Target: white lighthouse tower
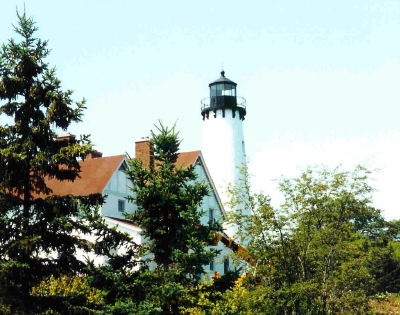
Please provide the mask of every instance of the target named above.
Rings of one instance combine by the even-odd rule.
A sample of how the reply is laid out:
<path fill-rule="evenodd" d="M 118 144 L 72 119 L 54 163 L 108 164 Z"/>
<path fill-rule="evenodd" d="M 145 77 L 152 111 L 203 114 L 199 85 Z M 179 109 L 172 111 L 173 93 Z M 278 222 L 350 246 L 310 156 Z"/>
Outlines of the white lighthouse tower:
<path fill-rule="evenodd" d="M 201 103 L 201 114 L 203 118 L 202 139 L 202 151 L 205 161 L 210 172 L 226 211 L 236 211 L 225 204 L 230 201 L 230 197 L 227 193 L 227 184 L 239 185 L 241 176 L 240 169 L 246 162 L 245 147 L 243 132 L 243 124 L 246 114 L 246 99 L 237 96 L 236 91 L 237 84 L 225 77 L 225 72 L 222 70 L 220 78 L 209 84 L 210 90 L 210 97 L 203 99 Z M 223 226 L 228 236 L 233 237 L 238 230 L 239 226 Z"/>

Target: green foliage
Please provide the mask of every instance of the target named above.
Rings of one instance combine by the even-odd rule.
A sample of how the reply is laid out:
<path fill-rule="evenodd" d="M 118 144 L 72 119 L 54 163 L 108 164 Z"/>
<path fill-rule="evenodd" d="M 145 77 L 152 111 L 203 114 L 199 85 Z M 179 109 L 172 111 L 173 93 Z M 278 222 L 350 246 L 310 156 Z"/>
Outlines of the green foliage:
<path fill-rule="evenodd" d="M 64 275 L 58 278 L 51 276 L 51 277 L 43 281 L 36 287 L 32 288 L 31 294 L 34 296 L 42 297 L 42 300 L 49 299 L 52 303 L 52 308 L 43 314 L 84 314 L 82 313 L 90 314 L 94 314 L 93 309 L 100 309 L 104 304 L 104 292 L 89 287 L 84 277 L 75 275 L 76 276 L 68 276 Z"/>
<path fill-rule="evenodd" d="M 82 274 L 86 269 L 86 263 L 75 258 L 77 251 L 99 255 L 109 255 L 110 249 L 130 242 L 129 237 L 108 228 L 98 213 L 98 208 L 104 201 L 100 194 L 78 197 L 52 195 L 52 191 L 46 185 L 46 178 L 73 181 L 79 176 L 80 168 L 78 159 L 83 158 L 93 149 L 87 135 L 79 139 L 58 140 L 54 128 L 65 130 L 73 123 L 81 121 L 86 100 L 73 104 L 71 90 L 62 91 L 60 80 L 56 79 L 55 70 L 49 67 L 45 60 L 49 53 L 48 42 L 34 37 L 38 28 L 31 18 L 17 12 L 18 18 L 18 25 L 14 27 L 15 32 L 22 37 L 21 43 L 11 39 L 0 48 L 0 114 L 12 118 L 12 123 L 0 126 L 0 296 L 4 313 L 19 314 L 32 313 L 49 309 L 54 301 L 37 295 L 31 295 L 31 290 L 51 276 Z M 97 241 L 93 244 L 84 238 L 92 234 Z"/>
<path fill-rule="evenodd" d="M 239 209 L 229 217 L 230 222 L 240 226 L 239 239 L 249 250 L 247 272 L 233 284 L 238 275 L 228 274 L 222 278 L 201 282 L 204 268 L 218 253 L 204 247 L 221 226 L 201 226 L 199 206 L 210 190 L 205 183 L 196 181 L 195 165 L 183 168 L 176 165 L 180 141 L 174 127 L 168 128 L 160 124 L 157 134 L 152 132 L 150 165 L 144 168 L 140 160 L 131 160 L 126 174 L 132 182 L 133 202 L 137 204 L 139 211 L 126 217 L 143 227 L 143 236 L 149 241 L 138 247 L 128 235 L 107 227 L 97 208 L 105 201 L 101 195 L 79 196 L 55 196 L 46 185 L 46 178 L 74 181 L 80 174 L 79 160 L 93 150 L 88 136 L 59 141 L 54 129 L 67 130 L 71 123 L 81 122 L 86 100 L 73 104 L 71 90 L 63 91 L 54 69 L 49 67 L 45 60 L 49 53 L 48 42 L 34 37 L 37 27 L 31 18 L 18 14 L 18 24 L 14 29 L 23 41 L 8 40 L 0 49 L 0 114 L 12 118 L 13 124 L 0 125 L 0 314 L 138 314 L 142 315 L 175 314 L 207 315 L 272 314 L 368 314 L 371 308 L 378 313 L 380 305 L 369 301 L 369 295 L 379 299 L 383 292 L 400 292 L 400 221 L 386 222 L 371 204 L 373 190 L 368 183 L 370 171 L 360 166 L 352 172 L 309 167 L 298 179 L 283 179 L 278 183 L 286 201 L 278 208 L 271 207 L 269 196 L 251 193 L 247 169 L 242 170 L 244 177 L 240 186 L 231 188 L 232 198 L 231 209 Z M 92 260 L 81 261 L 76 258 L 77 250 L 91 257 L 106 256 L 107 265 L 97 266 Z M 386 311 L 398 308 L 398 296 L 385 293 Z M 251 216 L 245 215 L 241 209 L 251 209 Z M 94 238 L 94 243 L 87 240 L 89 235 Z"/>
<path fill-rule="evenodd" d="M 372 314 L 376 315 L 399 314 L 400 314 L 400 296 L 397 292 L 397 294 L 386 293 L 382 293 L 377 295 L 372 299 L 371 299 L 370 303 L 372 310 Z"/>
<path fill-rule="evenodd" d="M 370 171 L 362 167 L 358 167 L 352 172 L 342 172 L 337 169 L 331 170 L 324 168 L 308 168 L 298 179 L 283 179 L 278 183 L 286 201 L 278 208 L 272 208 L 269 197 L 262 194 L 251 194 L 247 170 L 244 170 L 244 179 L 241 187 L 231 187 L 233 205 L 246 200 L 242 195 L 249 194 L 247 206 L 252 210 L 252 216 L 244 216 L 239 213 L 231 216 L 230 220 L 244 227 L 240 233 L 241 240 L 248 244 L 247 248 L 255 260 L 253 267 L 248 266 L 248 274 L 244 286 L 257 298 L 257 294 L 262 294 L 264 302 L 269 300 L 272 304 L 264 303 L 266 314 L 323 314 L 340 313 L 363 314 L 368 311 L 368 295 L 391 285 L 396 278 L 399 265 L 393 261 L 388 239 L 394 239 L 395 224 L 384 221 L 379 211 L 371 206 L 371 201 L 373 190 L 368 184 Z M 386 280 L 384 275 L 391 275 Z"/>
<path fill-rule="evenodd" d="M 264 287 L 258 286 L 253 289 L 255 290 L 248 290 L 243 284 L 244 280 L 247 276 L 243 276 L 237 280 L 233 287 L 225 291 L 221 291 L 215 290 L 215 278 L 208 282 L 199 283 L 200 292 L 196 306 L 183 309 L 183 314 L 192 315 L 233 315 L 274 314 L 273 309 L 271 313 L 271 307 L 273 308 L 274 301 L 268 299 L 268 295 Z"/>
<path fill-rule="evenodd" d="M 137 281 L 143 281 L 142 291 L 145 295 L 147 302 L 159 307 L 163 310 L 163 314 L 178 314 L 182 304 L 186 303 L 183 297 L 193 293 L 192 289 L 199 281 L 204 271 L 203 266 L 207 264 L 212 260 L 216 253 L 205 248 L 205 244 L 211 239 L 214 231 L 217 227 L 201 226 L 200 219 L 203 214 L 199 209 L 204 197 L 209 193 L 209 189 L 205 183 L 196 181 L 195 165 L 183 168 L 176 165 L 180 141 L 174 128 L 167 128 L 160 123 L 157 134 L 152 132 L 151 149 L 152 155 L 150 164 L 148 168 L 144 168 L 141 161 L 136 159 L 130 162 L 127 174 L 132 183 L 131 189 L 135 196 L 131 201 L 136 203 L 138 207 L 138 212 L 128 217 L 142 227 L 144 237 L 149 240 L 147 244 L 148 262 L 154 267 L 141 273 Z"/>

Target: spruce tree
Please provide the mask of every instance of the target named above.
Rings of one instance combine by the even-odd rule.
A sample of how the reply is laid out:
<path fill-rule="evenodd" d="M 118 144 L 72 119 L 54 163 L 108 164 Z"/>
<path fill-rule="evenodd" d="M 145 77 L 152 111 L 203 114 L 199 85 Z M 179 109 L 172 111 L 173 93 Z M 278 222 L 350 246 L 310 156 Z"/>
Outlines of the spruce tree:
<path fill-rule="evenodd" d="M 140 160 L 134 159 L 130 162 L 127 174 L 132 183 L 131 189 L 135 197 L 129 199 L 138 205 L 138 211 L 129 218 L 143 228 L 143 236 L 149 241 L 146 245 L 154 268 L 142 272 L 137 281 L 143 281 L 142 289 L 146 294 L 144 303 L 155 311 L 162 309 L 162 314 L 180 314 L 179 308 L 196 299 L 196 287 L 204 273 L 204 265 L 209 264 L 216 254 L 205 246 L 218 226 L 201 226 L 200 221 L 203 214 L 200 207 L 204 197 L 210 193 L 209 187 L 205 182 L 197 181 L 197 176 L 194 165 L 183 168 L 176 165 L 180 143 L 175 127 L 171 128 L 165 127 L 160 122 L 157 133 L 152 132 L 152 138 L 150 143 L 151 161 L 145 168 Z"/>
<path fill-rule="evenodd" d="M 66 131 L 72 123 L 80 122 L 85 108 L 85 101 L 73 103 L 71 90 L 62 91 L 60 80 L 56 76 L 55 68 L 50 68 L 45 60 L 49 53 L 48 42 L 35 37 L 38 28 L 32 18 L 17 12 L 18 24 L 13 28 L 22 39 L 19 43 L 12 38 L 0 48 L 0 115 L 11 117 L 12 123 L 0 125 L 0 302 L 2 311 L 14 314 L 27 314 L 39 312 L 53 307 L 59 308 L 64 306 L 54 299 L 35 296 L 31 294 L 32 288 L 50 276 L 71 275 L 85 272 L 86 263 L 77 259 L 75 255 L 78 248 L 87 252 L 108 255 L 110 248 L 129 241 L 128 237 L 107 228 L 96 209 L 103 201 L 102 195 L 94 195 L 78 197 L 70 196 L 53 196 L 51 190 L 46 185 L 46 177 L 63 181 L 73 181 L 79 177 L 80 168 L 79 160 L 92 151 L 92 145 L 86 135 L 79 139 L 57 140 L 56 128 Z M 90 233 L 98 237 L 99 243 L 91 244 L 79 236 Z"/>

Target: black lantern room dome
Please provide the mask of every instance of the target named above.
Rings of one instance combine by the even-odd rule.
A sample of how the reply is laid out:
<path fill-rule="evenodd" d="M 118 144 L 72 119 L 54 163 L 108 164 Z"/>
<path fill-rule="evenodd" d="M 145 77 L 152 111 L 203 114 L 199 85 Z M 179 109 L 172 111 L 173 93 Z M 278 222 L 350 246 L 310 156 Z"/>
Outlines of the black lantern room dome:
<path fill-rule="evenodd" d="M 233 118 L 235 116 L 237 111 L 238 111 L 240 119 L 244 120 L 246 113 L 246 100 L 241 97 L 237 97 L 236 90 L 237 83 L 225 77 L 225 72 L 221 70 L 221 77 L 209 84 L 210 90 L 210 97 L 206 98 L 201 101 L 201 112 L 204 121 L 205 117 L 209 118 L 210 112 L 211 111 L 215 118 L 217 109 L 222 109 L 223 117 L 225 117 L 225 109 L 231 109 Z"/>

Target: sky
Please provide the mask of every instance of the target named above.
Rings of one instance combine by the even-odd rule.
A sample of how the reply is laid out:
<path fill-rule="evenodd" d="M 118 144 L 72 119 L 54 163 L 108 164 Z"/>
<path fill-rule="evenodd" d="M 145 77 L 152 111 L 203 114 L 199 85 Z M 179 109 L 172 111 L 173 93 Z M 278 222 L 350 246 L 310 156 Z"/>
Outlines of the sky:
<path fill-rule="evenodd" d="M 209 95 L 208 84 L 218 78 L 223 68 L 227 77 L 237 83 L 237 94 L 247 99 L 247 115 L 244 124 L 246 151 L 254 190 L 268 193 L 277 204 L 281 201 L 275 178 L 298 176 L 304 167 L 322 164 L 351 171 L 358 163 L 379 170 L 370 184 L 378 190 L 374 196 L 374 205 L 383 210 L 386 219 L 400 219 L 400 206 L 398 200 L 400 169 L 400 1 L 340 0 L 259 0 L 236 1 L 146 0 L 71 0 L 65 1 L 35 0 L 15 1 L 0 1 L 0 44 L 17 37 L 12 28 L 17 21 L 16 8 L 22 13 L 25 4 L 27 15 L 32 16 L 39 26 L 38 37 L 48 40 L 52 51 L 47 61 L 55 67 L 63 88 L 74 90 L 73 100 L 87 99 L 87 109 L 82 123 L 71 126 L 69 131 L 76 135 L 89 134 L 97 149 L 107 156 L 128 153 L 134 157 L 134 141 L 148 135 L 160 119 L 167 127 L 176 123 L 182 139 L 182 152 L 201 149 L 201 128 L 200 101 Z"/>

